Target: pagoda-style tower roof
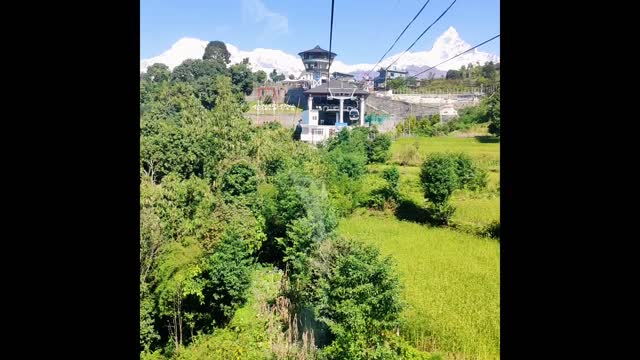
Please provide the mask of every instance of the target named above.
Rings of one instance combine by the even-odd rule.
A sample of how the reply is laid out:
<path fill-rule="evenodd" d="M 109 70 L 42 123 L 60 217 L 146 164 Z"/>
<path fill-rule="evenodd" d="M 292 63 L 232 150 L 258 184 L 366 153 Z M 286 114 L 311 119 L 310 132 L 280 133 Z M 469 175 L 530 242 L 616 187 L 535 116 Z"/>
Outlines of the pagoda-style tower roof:
<path fill-rule="evenodd" d="M 308 50 L 298 53 L 299 56 L 302 56 L 304 54 L 318 54 L 322 53 L 326 54 L 330 52 L 329 51 L 322 49 L 317 45 L 312 49 Z M 338 54 L 331 52 L 331 56 L 334 57 Z"/>

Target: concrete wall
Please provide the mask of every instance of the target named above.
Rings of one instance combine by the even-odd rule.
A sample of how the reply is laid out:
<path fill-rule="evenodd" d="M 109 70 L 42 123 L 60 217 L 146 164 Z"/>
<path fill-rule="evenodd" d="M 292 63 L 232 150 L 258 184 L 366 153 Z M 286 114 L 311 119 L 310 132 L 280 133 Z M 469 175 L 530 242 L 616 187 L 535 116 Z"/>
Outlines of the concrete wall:
<path fill-rule="evenodd" d="M 283 127 L 290 128 L 295 128 L 301 118 L 301 111 L 296 114 L 292 114 L 270 115 L 263 114 L 257 115 L 254 113 L 245 113 L 244 116 L 252 121 L 252 123 L 259 125 L 270 122 L 276 122 L 280 123 Z"/>

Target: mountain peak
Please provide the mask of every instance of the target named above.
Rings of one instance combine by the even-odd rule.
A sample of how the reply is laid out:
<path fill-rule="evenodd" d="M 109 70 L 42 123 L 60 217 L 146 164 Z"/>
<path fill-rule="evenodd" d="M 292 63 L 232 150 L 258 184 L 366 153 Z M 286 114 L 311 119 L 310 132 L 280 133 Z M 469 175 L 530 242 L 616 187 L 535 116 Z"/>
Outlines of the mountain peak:
<path fill-rule="evenodd" d="M 400 69 L 411 67 L 432 66 L 452 57 L 469 49 L 471 45 L 462 40 L 456 29 L 451 26 L 436 39 L 431 50 L 405 53 L 395 65 Z M 296 75 L 305 70 L 300 57 L 273 49 L 257 48 L 250 51 L 244 51 L 231 44 L 225 43 L 230 54 L 231 63 L 241 62 L 243 58 L 249 58 L 253 72 L 260 69 L 270 73 L 274 68 L 283 73 Z M 162 63 L 172 69 L 187 59 L 201 59 L 209 41 L 199 39 L 191 37 L 182 37 L 172 45 L 170 49 L 157 56 L 140 61 L 140 71 L 145 72 L 146 68 L 154 63 Z M 474 50 L 438 67 L 438 70 L 456 69 L 471 62 L 475 63 L 488 61 L 499 62 L 499 56 Z M 350 73 L 361 71 L 369 71 L 374 64 L 358 64 L 348 65 L 337 59 L 332 64 L 332 69 L 339 72 Z M 400 53 L 388 57 L 380 63 L 381 67 L 399 57 Z M 323 50 L 317 45 L 311 51 Z"/>
<path fill-rule="evenodd" d="M 457 31 L 453 26 L 451 26 L 440 36 L 442 37 L 444 36 L 454 38 L 458 38 L 460 37 L 458 32 Z"/>
<path fill-rule="evenodd" d="M 200 39 L 188 37 L 182 37 L 171 46 L 172 48 L 176 48 L 194 46 L 200 46 L 204 44 L 206 48 L 207 43 L 209 42 Z"/>
<path fill-rule="evenodd" d="M 439 55 L 439 57 L 443 59 L 451 57 L 468 49 L 471 47 L 470 45 L 460 38 L 459 34 L 456 29 L 450 26 L 444 33 L 437 38 L 432 47 L 432 51 Z"/>

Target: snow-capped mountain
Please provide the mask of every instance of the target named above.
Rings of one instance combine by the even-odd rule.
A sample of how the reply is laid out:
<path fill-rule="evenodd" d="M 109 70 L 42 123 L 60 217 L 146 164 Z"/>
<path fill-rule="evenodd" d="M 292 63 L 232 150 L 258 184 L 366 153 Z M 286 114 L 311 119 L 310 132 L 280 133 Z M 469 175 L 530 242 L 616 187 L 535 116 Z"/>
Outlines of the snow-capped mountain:
<path fill-rule="evenodd" d="M 417 69 L 424 69 L 438 64 L 443 61 L 472 47 L 472 46 L 461 39 L 458 33 L 453 27 L 449 27 L 434 43 L 430 50 L 403 53 L 398 53 L 384 59 L 377 67 L 385 67 L 398 58 L 400 59 L 392 65 L 400 70 L 407 70 L 411 73 Z M 274 69 L 287 75 L 292 74 L 297 76 L 305 69 L 299 56 L 286 53 L 280 50 L 258 48 L 251 51 L 244 51 L 231 44 L 225 43 L 230 54 L 231 63 L 237 63 L 248 57 L 253 71 L 262 70 L 270 72 Z M 173 44 L 171 48 L 160 55 L 152 58 L 141 60 L 140 71 L 145 72 L 147 67 L 155 63 L 162 63 L 172 69 L 187 59 L 201 59 L 208 41 L 191 38 L 183 38 Z M 475 50 L 471 51 L 437 67 L 437 70 L 444 71 L 452 69 L 458 69 L 463 65 L 471 63 L 483 64 L 488 61 L 500 62 L 499 56 Z M 360 64 L 348 65 L 337 59 L 332 64 L 331 69 L 338 72 L 349 73 L 360 75 L 371 70 L 374 64 Z M 310 44 L 303 49 L 311 48 L 314 44 Z M 442 73 L 436 71 L 436 77 Z M 374 77 L 377 73 L 371 73 Z"/>

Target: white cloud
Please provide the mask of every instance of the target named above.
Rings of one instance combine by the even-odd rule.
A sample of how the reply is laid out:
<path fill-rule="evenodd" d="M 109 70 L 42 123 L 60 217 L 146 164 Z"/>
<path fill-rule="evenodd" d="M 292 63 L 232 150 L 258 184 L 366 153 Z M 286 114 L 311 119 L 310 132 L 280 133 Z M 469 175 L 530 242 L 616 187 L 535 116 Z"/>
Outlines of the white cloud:
<path fill-rule="evenodd" d="M 288 18 L 281 14 L 274 12 L 266 7 L 266 6 L 261 0 L 242 0 L 242 11 L 244 20 L 257 24 L 262 24 L 264 28 L 260 38 L 274 37 L 276 36 L 288 34 L 289 31 L 288 26 Z"/>
<path fill-rule="evenodd" d="M 244 51 L 229 43 L 225 43 L 231 55 L 231 63 L 237 63 L 248 56 L 253 71 L 260 70 L 271 72 L 274 68 L 281 72 L 297 75 L 305 69 L 299 56 L 295 54 L 289 54 L 279 50 L 259 48 L 249 51 Z M 456 30 L 452 26 L 437 39 L 430 50 L 405 53 L 396 64 L 401 69 L 405 69 L 410 66 L 418 67 L 435 65 L 468 49 L 472 46 L 461 39 Z M 141 72 L 154 63 L 162 63 L 172 69 L 187 59 L 201 59 L 209 41 L 192 38 L 183 38 L 172 45 L 170 49 L 155 57 L 141 60 Z M 476 49 L 456 58 L 437 67 L 438 70 L 458 69 L 463 65 L 479 62 L 482 64 L 486 61 L 500 62 L 500 56 L 480 51 Z M 346 64 L 339 60 L 335 60 L 332 65 L 331 70 L 345 73 L 371 70 L 374 64 Z M 398 53 L 384 59 L 379 66 L 385 66 L 402 54 Z M 308 44 L 300 49 L 310 48 Z"/>

